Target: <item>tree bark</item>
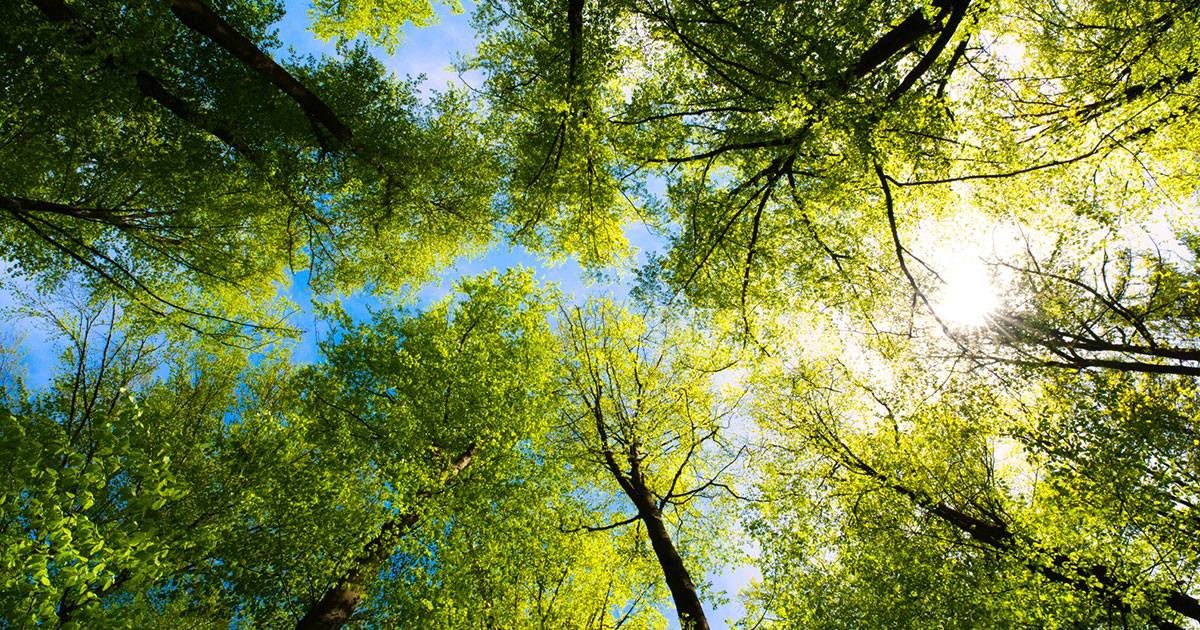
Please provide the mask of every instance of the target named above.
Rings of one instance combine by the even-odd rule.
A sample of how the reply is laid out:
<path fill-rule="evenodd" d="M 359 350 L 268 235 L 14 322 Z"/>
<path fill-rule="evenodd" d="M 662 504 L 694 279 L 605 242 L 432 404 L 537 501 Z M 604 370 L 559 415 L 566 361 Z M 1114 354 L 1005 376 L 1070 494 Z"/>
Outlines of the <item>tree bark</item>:
<path fill-rule="evenodd" d="M 941 27 L 941 31 L 938 38 L 929 50 L 904 78 L 899 86 L 889 94 L 888 100 L 893 102 L 910 89 L 923 74 L 928 71 L 931 66 L 942 53 L 953 36 L 966 13 L 971 0 L 953 0 L 952 8 L 944 26 Z"/>
<path fill-rule="evenodd" d="M 670 536 L 660 510 L 653 508 L 652 504 L 639 506 L 639 516 L 647 530 L 647 534 L 663 572 L 668 587 L 672 594 L 681 626 L 685 630 L 709 630 L 709 625 L 694 583 Z"/>
<path fill-rule="evenodd" d="M 389 559 L 398 539 L 419 520 L 416 513 L 410 513 L 386 523 L 380 533 L 365 545 L 362 553 L 354 559 L 350 569 L 330 588 L 325 592 L 321 599 L 311 606 L 295 627 L 299 630 L 327 629 L 340 628 L 346 624 L 366 595 L 369 583 L 377 576 L 384 563 Z"/>
<path fill-rule="evenodd" d="M 297 623 L 296 630 L 337 629 L 346 624 L 366 595 L 368 587 L 391 556 L 398 540 L 420 520 L 420 512 L 410 512 L 387 522 L 381 529 L 380 533 L 367 543 L 360 554 L 353 560 L 350 567 L 306 612 L 305 616 Z M 476 445 L 472 445 L 446 468 L 447 481 L 455 477 L 471 463 L 476 451 Z M 418 499 L 423 501 L 436 495 L 438 491 L 426 489 L 417 493 Z"/>
<path fill-rule="evenodd" d="M 862 78 L 900 51 L 934 31 L 934 26 L 925 17 L 922 9 L 916 9 L 898 25 L 894 27 L 882 36 L 861 55 L 849 73 L 849 79 L 855 79 Z"/>
<path fill-rule="evenodd" d="M 353 144 L 353 134 L 350 128 L 340 120 L 332 108 L 244 35 L 239 32 L 200 0 L 172 0 L 171 11 L 185 26 L 215 43 L 241 61 L 256 74 L 270 82 L 297 104 L 317 131 L 323 127 L 342 145 L 353 150 L 359 149 Z"/>
<path fill-rule="evenodd" d="M 603 388 L 597 385 L 594 403 L 591 409 L 600 441 L 601 453 L 606 466 L 619 485 L 638 510 L 638 517 L 646 527 L 649 538 L 674 601 L 681 626 L 685 630 L 709 630 L 709 625 L 693 581 L 669 534 L 653 495 L 646 486 L 640 468 L 641 459 L 636 439 L 631 442 L 627 456 L 631 470 L 627 475 L 617 463 L 609 441 L 608 430 L 601 405 Z"/>

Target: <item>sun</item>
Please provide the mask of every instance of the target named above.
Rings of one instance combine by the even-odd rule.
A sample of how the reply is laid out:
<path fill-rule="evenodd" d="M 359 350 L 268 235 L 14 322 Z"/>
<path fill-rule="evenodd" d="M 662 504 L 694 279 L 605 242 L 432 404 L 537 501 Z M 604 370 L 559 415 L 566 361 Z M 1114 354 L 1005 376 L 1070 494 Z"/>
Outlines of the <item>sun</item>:
<path fill-rule="evenodd" d="M 986 266 L 978 261 L 965 260 L 941 274 L 945 283 L 934 296 L 933 307 L 937 316 L 948 324 L 960 328 L 976 328 L 986 325 L 990 316 L 999 307 L 1000 297 Z"/>

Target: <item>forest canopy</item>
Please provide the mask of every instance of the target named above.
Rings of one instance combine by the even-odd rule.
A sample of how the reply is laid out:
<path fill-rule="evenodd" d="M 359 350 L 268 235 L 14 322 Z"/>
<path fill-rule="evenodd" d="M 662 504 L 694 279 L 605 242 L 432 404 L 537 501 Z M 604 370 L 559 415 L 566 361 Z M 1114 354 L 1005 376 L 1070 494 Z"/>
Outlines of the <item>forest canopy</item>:
<path fill-rule="evenodd" d="M 0 4 L 0 286 L 8 335 L 0 346 L 0 627 L 125 628 L 1060 628 L 1200 628 L 1200 4 L 1174 1 L 942 0 L 891 3 L 688 0 L 529 1 L 313 0 L 310 4 L 233 0 L 18 0 Z M 456 62 L 466 81 L 435 87 L 388 70 L 387 58 L 414 54 L 404 35 L 446 11 L 470 13 L 476 46 Z M 526 252 L 540 262 L 462 277 L 455 264 L 492 251 Z M 329 53 L 301 56 L 281 34 L 280 20 L 296 11 Z M 48 329 L 55 365 L 32 365 L 19 332 Z M 544 269 L 577 264 L 586 283 L 578 292 L 545 280 Z M 453 288 L 436 300 L 421 292 L 443 280 Z M 728 590 L 722 574 L 751 575 Z"/>

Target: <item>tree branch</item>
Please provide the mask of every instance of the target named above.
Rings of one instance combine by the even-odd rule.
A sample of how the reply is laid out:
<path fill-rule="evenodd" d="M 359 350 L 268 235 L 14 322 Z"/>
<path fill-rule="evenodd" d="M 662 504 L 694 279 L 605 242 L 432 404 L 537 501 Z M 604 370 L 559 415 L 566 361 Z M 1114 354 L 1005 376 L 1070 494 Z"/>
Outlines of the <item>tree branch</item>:
<path fill-rule="evenodd" d="M 351 129 L 341 121 L 331 107 L 250 40 L 235 29 L 201 0 L 172 0 L 171 11 L 184 25 L 213 42 L 241 61 L 252 71 L 272 84 L 296 103 L 316 130 L 325 129 L 341 144 L 353 150 L 358 150 Z"/>

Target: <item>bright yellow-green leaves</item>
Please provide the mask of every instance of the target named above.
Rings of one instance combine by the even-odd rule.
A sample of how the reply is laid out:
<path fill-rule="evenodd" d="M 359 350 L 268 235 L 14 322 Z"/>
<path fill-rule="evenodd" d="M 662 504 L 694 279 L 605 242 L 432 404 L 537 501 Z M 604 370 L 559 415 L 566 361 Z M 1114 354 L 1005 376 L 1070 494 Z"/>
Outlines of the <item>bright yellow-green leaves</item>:
<path fill-rule="evenodd" d="M 313 380 L 305 396 L 322 415 L 342 410 L 316 431 L 335 431 L 340 446 L 356 449 L 367 448 L 363 464 L 379 466 L 389 475 L 388 467 L 402 465 L 410 459 L 394 457 L 397 452 L 409 452 L 424 476 L 441 472 L 426 461 L 432 448 L 434 460 L 455 457 L 473 444 L 480 452 L 505 451 L 538 431 L 544 419 L 537 410 L 543 401 L 537 394 L 548 382 L 546 367 L 551 347 L 546 315 L 545 290 L 534 286 L 531 273 L 515 273 L 467 280 L 461 285 L 462 297 L 452 296 L 422 315 L 404 319 L 381 313 L 372 324 L 350 326 L 326 347 L 328 367 L 313 367 L 309 371 Z"/>
<path fill-rule="evenodd" d="M 608 301 L 595 300 L 582 307 L 561 306 L 560 424 L 553 435 L 553 452 L 567 460 L 573 472 L 568 484 L 574 520 L 563 524 L 583 536 L 605 536 L 613 524 L 632 521 L 618 527 L 634 530 L 635 541 L 643 536 L 643 522 L 660 519 L 669 524 L 672 540 L 693 580 L 738 555 L 732 511 L 739 488 L 737 474 L 746 451 L 737 447 L 739 403 L 744 392 L 736 385 L 722 386 L 718 379 L 733 372 L 731 354 L 717 339 L 705 339 L 701 330 L 683 327 L 683 321 L 670 315 L 634 314 Z M 712 601 L 720 594 L 702 588 L 700 597 Z M 659 571 L 680 571 L 664 564 Z M 642 539 L 646 554 L 651 541 Z"/>
<path fill-rule="evenodd" d="M 419 27 L 429 26 L 436 21 L 433 4 L 426 0 L 316 0 L 309 14 L 313 17 L 312 30 L 320 39 L 337 39 L 339 44 L 363 36 L 384 47 L 387 52 L 393 53 L 402 41 L 402 28 L 407 22 Z M 460 13 L 464 10 L 458 0 L 451 0 L 447 3 L 453 12 Z"/>
<path fill-rule="evenodd" d="M 512 7 L 484 4 L 474 20 L 484 36 L 478 56 L 467 63 L 467 68 L 483 70 L 488 77 L 483 89 L 488 98 L 488 116 L 485 128 L 501 159 L 503 193 L 498 197 L 508 238 L 553 259 L 574 255 L 584 267 L 593 268 L 624 261 L 629 254 L 624 232 L 625 226 L 654 214 L 640 197 L 637 163 L 622 153 L 622 131 L 607 119 L 621 107 L 625 89 L 633 89 L 629 81 L 619 80 L 630 47 L 621 48 L 618 38 L 623 27 L 620 8 L 588 4 L 579 17 L 578 32 L 569 25 L 563 6 L 530 1 Z"/>
<path fill-rule="evenodd" d="M 244 38 L 241 51 L 180 22 L 168 3 L 45 3 L 5 3 L 0 53 L 0 258 L 36 292 L 81 285 L 86 305 L 115 302 L 108 326 L 54 312 L 72 350 L 47 392 L 5 391 L 0 423 L 0 569 L 0 619 L 19 624 L 286 626 L 331 590 L 356 579 L 363 593 L 353 621 L 384 627 L 662 627 L 669 593 L 647 536 L 647 514 L 665 520 L 708 605 L 716 599 L 704 574 L 752 554 L 764 578 L 751 589 L 747 624 L 816 628 L 1166 626 L 1184 621 L 1197 588 L 1199 241 L 1196 234 L 1196 10 L 1178 2 L 942 0 L 899 3 L 752 1 L 482 2 L 475 20 L 481 47 L 464 68 L 485 74 L 477 93 L 450 90 L 429 99 L 389 74 L 368 41 L 394 53 L 406 25 L 430 25 L 436 6 L 424 0 L 318 0 L 311 9 L 315 34 L 339 42 L 336 58 L 285 59 L 270 33 L 279 7 L 252 1 L 206 6 Z M 570 257 L 600 275 L 628 262 L 630 228 L 659 230 L 667 248 L 646 258 L 633 307 L 596 299 L 576 308 L 520 270 L 463 280 L 452 295 L 422 311 L 384 310 L 363 321 L 329 307 L 320 359 L 308 366 L 240 351 L 293 333 L 277 288 L 303 270 L 316 294 L 412 293 L 459 257 L 507 239 L 555 261 Z M 975 298 L 989 302 L 971 323 L 953 321 L 942 306 Z M 84 349 L 99 327 L 110 329 L 100 359 Z M 954 276 L 970 266 L 979 285 L 960 292 Z"/>
<path fill-rule="evenodd" d="M 2 530 L 0 616 L 22 625 L 78 618 L 77 608 L 94 607 L 99 598 L 127 581 L 147 586 L 164 576 L 163 560 L 172 549 L 155 524 L 167 506 L 186 496 L 189 490 L 177 481 L 171 463 L 171 443 L 154 439 L 135 402 L 127 398 L 116 402 L 117 409 L 90 430 L 90 443 L 84 449 L 64 427 L 38 412 L 18 416 L 7 410 L 0 411 L 0 434 L 4 460 L 11 463 L 0 497 L 0 511 L 6 524 Z M 113 511 L 119 511 L 124 526 L 114 524 Z"/>

